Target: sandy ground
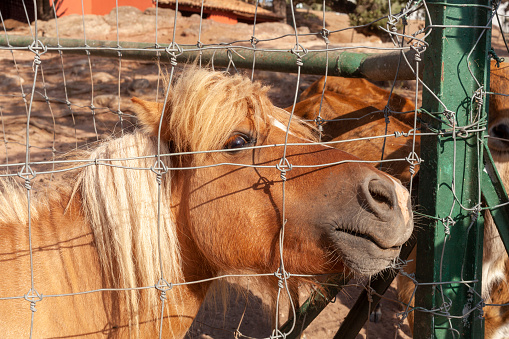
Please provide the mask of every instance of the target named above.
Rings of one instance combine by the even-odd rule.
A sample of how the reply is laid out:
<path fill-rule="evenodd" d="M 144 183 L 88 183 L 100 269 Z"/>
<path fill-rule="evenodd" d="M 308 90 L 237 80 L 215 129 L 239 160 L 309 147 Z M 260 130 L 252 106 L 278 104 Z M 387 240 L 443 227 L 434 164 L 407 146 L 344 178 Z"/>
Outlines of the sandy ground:
<path fill-rule="evenodd" d="M 33 168 L 39 173 L 53 168 L 52 161 L 77 148 L 93 147 L 95 142 L 132 130 L 137 125 L 131 111 L 129 97 L 136 96 L 150 100 L 161 99 L 163 94 L 158 65 L 153 62 L 141 62 L 111 59 L 70 56 L 65 54 L 63 56 L 46 54 L 42 56 L 41 70 L 38 74 L 31 112 L 30 141 L 30 161 L 49 161 Z M 0 111 L 1 115 L 0 150 L 0 170 L 13 173 L 26 158 L 26 111 L 31 101 L 33 77 L 33 53 L 2 50 L 0 54 Z M 239 294 L 232 291 L 226 312 L 213 296 L 204 304 L 187 338 L 233 338 L 237 327 L 243 335 L 253 337 L 270 337 L 272 323 L 275 317 L 264 305 L 262 293 L 245 291 Z M 178 16 L 177 30 L 173 31 L 173 10 L 160 10 L 156 36 L 154 13 L 142 14 L 131 9 L 121 9 L 118 36 L 121 41 L 156 42 L 169 43 L 174 37 L 179 44 L 195 44 L 198 40 L 199 18 Z M 361 288 L 355 286 L 344 289 L 304 333 L 308 339 L 333 337 L 355 300 Z M 103 17 L 86 16 L 84 32 L 81 17 L 74 16 L 58 19 L 59 37 L 117 40 L 115 13 Z M 398 314 L 401 310 L 395 296 L 394 283 L 385 295 L 382 320 L 377 323 L 367 323 L 357 338 L 410 338 L 409 326 L 399 321 Z M 277 106 L 286 107 L 293 103 L 297 82 L 296 74 L 275 73 L 256 71 L 255 79 L 271 86 L 270 97 Z M 201 42 L 205 44 L 243 40 L 246 45 L 253 33 L 253 26 L 245 24 L 227 25 L 205 20 L 202 25 Z M 390 47 L 391 43 L 382 43 L 378 38 L 366 37 L 351 30 L 344 30 L 330 35 L 331 46 L 363 46 L 357 51 L 374 52 L 376 47 Z M 284 24 L 264 24 L 256 25 L 256 37 L 262 39 L 293 33 L 292 27 Z M 307 18 L 302 12 L 298 19 L 299 33 L 304 34 L 321 28 L 321 13 L 317 11 L 318 19 Z M 325 23 L 329 30 L 342 30 L 349 26 L 347 16 L 326 12 Z M 296 43 L 292 36 L 277 41 L 260 44 L 260 48 L 290 48 Z M 10 34 L 29 35 L 31 30 L 26 26 L 9 21 L 4 23 Z M 52 21 L 38 23 L 38 35 L 56 36 L 56 24 Z M 299 42 L 307 48 L 325 47 L 324 42 L 315 36 L 301 36 Z M 507 56 L 499 31 L 493 30 L 494 48 L 500 56 Z M 414 87 L 411 81 L 395 83 L 396 92 L 410 96 Z M 46 184 L 60 178 L 49 174 L 38 174 L 34 186 Z M 299 93 L 319 77 L 305 74 L 299 84 Z M 422 22 L 410 22 L 409 32 L 422 28 Z M 282 307 L 280 319 L 285 320 L 287 313 Z M 92 104 L 97 108 L 93 111 L 89 108 Z M 307 297 L 303 291 L 302 302 Z M 66 104 L 67 98 L 71 105 Z"/>

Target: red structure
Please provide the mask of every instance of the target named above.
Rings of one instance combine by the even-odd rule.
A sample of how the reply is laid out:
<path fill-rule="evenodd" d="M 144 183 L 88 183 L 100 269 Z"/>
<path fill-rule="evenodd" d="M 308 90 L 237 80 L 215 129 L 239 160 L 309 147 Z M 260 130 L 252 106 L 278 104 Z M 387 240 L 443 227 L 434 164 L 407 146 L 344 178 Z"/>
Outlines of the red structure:
<path fill-rule="evenodd" d="M 280 21 L 284 18 L 276 14 L 259 6 L 257 11 L 256 6 L 239 0 L 203 0 L 203 17 L 211 19 L 223 23 L 234 24 L 238 22 L 253 24 L 256 11 L 256 19 L 258 23 L 263 22 L 273 22 Z M 202 0 L 178 0 L 178 11 L 185 15 L 190 15 L 195 13 L 200 14 L 202 5 Z M 159 0 L 158 2 L 159 6 L 174 9 L 176 8 L 176 0 Z"/>
<path fill-rule="evenodd" d="M 116 6 L 118 1 L 118 6 L 133 6 L 143 11 L 150 7 L 155 7 L 153 0 L 84 0 L 79 1 L 73 0 L 61 0 L 56 2 L 57 6 L 57 16 L 63 16 L 71 14 L 83 14 L 81 13 L 88 14 L 104 15 L 110 13 L 112 9 Z M 53 4 L 53 0 L 49 1 Z M 82 7 L 82 2 L 83 4 L 83 10 Z"/>

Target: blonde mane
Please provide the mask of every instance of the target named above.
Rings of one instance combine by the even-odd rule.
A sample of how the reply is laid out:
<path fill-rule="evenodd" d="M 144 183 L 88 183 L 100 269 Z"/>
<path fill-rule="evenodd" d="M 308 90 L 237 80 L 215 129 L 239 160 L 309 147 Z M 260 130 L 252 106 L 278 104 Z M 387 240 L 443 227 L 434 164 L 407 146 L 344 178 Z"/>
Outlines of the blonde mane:
<path fill-rule="evenodd" d="M 162 176 L 161 188 L 160 240 L 158 235 L 157 217 L 158 213 L 158 186 L 155 173 L 149 170 L 124 169 L 125 167 L 138 168 L 150 168 L 156 163 L 153 157 L 131 160 L 115 160 L 111 162 L 113 166 L 89 166 L 82 171 L 77 184 L 83 201 L 82 205 L 86 217 L 89 221 L 93 230 L 99 256 L 105 272 L 108 283 L 114 288 L 129 288 L 155 285 L 163 275 L 167 281 L 182 282 L 179 250 L 173 216 L 170 211 L 171 177 L 170 173 Z M 157 145 L 154 139 L 140 133 L 135 133 L 111 141 L 102 145 L 90 154 L 90 159 L 116 159 L 129 158 L 157 153 Z M 135 292 L 126 293 L 128 309 L 136 325 L 139 311 L 139 300 Z M 146 307 L 156 313 L 158 297 L 153 289 L 149 294 Z M 169 304 L 174 306 L 181 303 L 178 288 L 168 294 Z M 162 145 L 161 153 L 170 153 L 167 145 Z M 160 272 L 159 250 L 161 254 L 163 272 Z"/>
<path fill-rule="evenodd" d="M 21 187 L 18 183 L 10 179 L 2 179 L 0 181 L 0 207 L 0 224 L 28 224 L 28 203 L 26 190 Z M 32 218 L 38 218 L 38 208 L 36 207 L 47 205 L 48 199 L 42 199 L 30 205 L 30 210 Z"/>

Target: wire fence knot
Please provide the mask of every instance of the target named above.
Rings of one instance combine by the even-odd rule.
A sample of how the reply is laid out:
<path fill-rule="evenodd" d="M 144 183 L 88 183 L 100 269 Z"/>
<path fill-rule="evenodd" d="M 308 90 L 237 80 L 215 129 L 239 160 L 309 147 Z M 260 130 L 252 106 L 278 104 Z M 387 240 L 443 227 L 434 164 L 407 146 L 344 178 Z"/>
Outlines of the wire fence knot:
<path fill-rule="evenodd" d="M 34 72 L 36 71 L 36 67 L 38 67 L 42 62 L 40 58 L 40 55 L 38 54 L 37 53 L 34 57 L 33 66 L 32 68 Z"/>
<path fill-rule="evenodd" d="M 286 158 L 282 158 L 278 164 L 277 163 L 276 167 L 281 173 L 281 179 L 284 181 L 288 180 L 287 179 L 286 174 L 287 172 L 292 170 L 292 166 L 289 162 L 287 158 L 285 157 Z"/>
<path fill-rule="evenodd" d="M 160 160 L 161 159 L 157 160 L 155 164 L 151 167 L 150 168 L 151 171 L 156 174 L 156 179 L 159 185 L 161 185 L 162 180 L 162 176 L 168 172 L 168 167 Z"/>
<path fill-rule="evenodd" d="M 36 67 L 37 67 L 42 63 L 40 57 L 47 52 L 47 46 L 46 46 L 39 40 L 34 40 L 30 46 L 28 46 L 28 49 L 35 54 L 33 63 L 32 68 L 35 73 Z"/>
<path fill-rule="evenodd" d="M 480 299 L 482 300 L 478 303 L 478 308 L 480 312 L 479 316 L 482 318 L 483 316 L 484 318 L 484 309 L 486 306 L 486 304 L 484 299 Z"/>
<path fill-rule="evenodd" d="M 285 287 L 286 280 L 288 280 L 291 276 L 291 274 L 283 269 L 283 271 L 280 266 L 276 272 L 274 272 L 274 276 L 278 279 L 278 288 L 280 289 L 284 289 Z"/>
<path fill-rule="evenodd" d="M 485 95 L 484 86 L 480 86 L 474 93 L 473 96 L 473 100 L 475 101 L 479 108 L 483 106 L 484 100 Z"/>
<path fill-rule="evenodd" d="M 183 52 L 182 48 L 177 43 L 173 42 L 170 45 L 165 48 L 165 52 L 170 56 L 170 63 L 172 67 L 176 67 L 178 65 L 177 61 L 177 57 L 181 55 Z"/>
<path fill-rule="evenodd" d="M 412 129 L 407 132 L 401 131 L 396 131 L 395 130 L 394 135 L 397 139 L 397 137 L 405 136 L 403 137 L 410 137 L 408 136 L 413 135 L 414 129 Z"/>
<path fill-rule="evenodd" d="M 411 44 L 413 45 L 410 45 L 411 50 L 413 50 L 415 52 L 414 57 L 415 62 L 420 62 L 422 61 L 421 54 L 423 51 L 418 49 L 418 46 Z"/>
<path fill-rule="evenodd" d="M 327 122 L 320 116 L 318 116 L 314 121 L 317 126 L 318 129 L 321 133 L 323 130 L 323 125 Z"/>
<path fill-rule="evenodd" d="M 450 229 L 453 225 L 454 227 L 455 222 L 452 218 L 451 216 L 447 216 L 447 217 L 442 219 L 441 221 L 444 227 L 444 232 L 446 235 L 450 235 Z"/>
<path fill-rule="evenodd" d="M 163 278 L 160 278 L 155 287 L 160 293 L 159 299 L 163 302 L 167 300 L 167 292 L 171 290 L 173 288 L 173 284 L 170 282 L 169 282 Z"/>
<path fill-rule="evenodd" d="M 410 172 L 412 176 L 416 174 L 415 167 L 416 165 L 420 165 L 423 161 L 423 159 L 419 157 L 416 153 L 417 152 L 410 152 L 409 154 L 405 159 L 409 164 L 409 172 Z"/>
<path fill-rule="evenodd" d="M 287 334 L 282 332 L 278 329 L 274 329 L 270 337 L 268 338 L 273 339 L 285 339 L 287 336 Z"/>
<path fill-rule="evenodd" d="M 259 39 L 254 36 L 251 36 L 250 41 L 251 45 L 254 47 L 259 43 Z"/>
<path fill-rule="evenodd" d="M 387 25 L 387 29 L 394 33 L 397 32 L 397 26 L 398 20 L 395 16 L 389 15 Z"/>
<path fill-rule="evenodd" d="M 474 206 L 472 211 L 470 215 L 471 221 L 472 222 L 476 222 L 482 210 L 482 207 L 480 203 Z"/>
<path fill-rule="evenodd" d="M 447 109 L 445 109 L 443 113 L 443 114 L 449 122 L 451 124 L 453 124 L 455 116 L 455 112 L 451 111 Z"/>
<path fill-rule="evenodd" d="M 319 33 L 321 38 L 328 44 L 329 42 L 330 31 L 324 27 L 324 28 L 321 29 L 320 33 Z"/>
<path fill-rule="evenodd" d="M 30 302 L 30 309 L 32 312 L 36 312 L 36 303 L 43 300 L 42 296 L 33 288 L 32 288 L 24 295 L 24 299 L 29 302 Z"/>
<path fill-rule="evenodd" d="M 389 124 L 390 123 L 390 119 L 389 116 L 390 116 L 392 111 L 391 110 L 389 106 L 387 105 L 386 105 L 383 110 L 385 122 L 385 124 Z"/>
<path fill-rule="evenodd" d="M 296 58 L 296 63 L 298 67 L 302 67 L 303 66 L 303 62 L 302 59 L 308 52 L 308 50 L 301 45 L 300 44 L 296 44 L 291 50 L 291 53 L 295 55 L 296 55 L 297 59 Z"/>
<path fill-rule="evenodd" d="M 458 129 L 457 136 L 463 138 L 467 138 L 469 135 L 469 131 L 464 127 L 459 127 Z"/>
<path fill-rule="evenodd" d="M 496 67 L 499 68 L 501 63 L 505 61 L 505 58 L 501 58 L 498 56 L 493 48 L 492 46 L 488 52 L 489 57 L 490 57 L 496 61 Z"/>
<path fill-rule="evenodd" d="M 166 291 L 160 291 L 160 300 L 163 302 L 165 302 L 167 299 L 166 295 Z"/>
<path fill-rule="evenodd" d="M 24 179 L 25 183 L 24 184 L 26 189 L 29 190 L 32 188 L 30 183 L 36 176 L 36 172 L 29 166 L 31 165 L 25 164 L 27 165 L 23 165 L 23 166 L 17 174 L 20 178 Z"/>

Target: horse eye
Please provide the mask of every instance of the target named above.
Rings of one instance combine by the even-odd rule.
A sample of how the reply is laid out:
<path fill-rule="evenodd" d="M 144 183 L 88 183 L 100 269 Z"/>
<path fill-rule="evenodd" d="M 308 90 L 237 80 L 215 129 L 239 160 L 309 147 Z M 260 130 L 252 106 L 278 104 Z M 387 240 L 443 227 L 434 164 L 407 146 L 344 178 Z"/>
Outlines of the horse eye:
<path fill-rule="evenodd" d="M 231 136 L 226 143 L 224 147 L 224 149 L 236 149 L 244 147 L 252 143 L 247 136 L 241 135 L 242 134 L 237 134 L 232 136 Z"/>

